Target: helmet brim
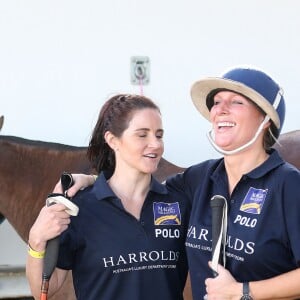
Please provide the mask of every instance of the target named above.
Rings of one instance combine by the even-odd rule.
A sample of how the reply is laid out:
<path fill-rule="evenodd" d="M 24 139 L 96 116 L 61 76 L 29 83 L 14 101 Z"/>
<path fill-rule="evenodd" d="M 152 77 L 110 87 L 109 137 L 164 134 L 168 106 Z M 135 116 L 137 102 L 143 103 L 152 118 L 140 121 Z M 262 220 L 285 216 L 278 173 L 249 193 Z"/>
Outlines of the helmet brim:
<path fill-rule="evenodd" d="M 243 95 L 251 100 L 267 114 L 273 122 L 275 126 L 279 129 L 281 125 L 280 120 L 278 114 L 274 108 L 266 98 L 253 89 L 247 86 L 242 83 L 228 79 L 217 77 L 209 77 L 204 79 L 197 81 L 192 85 L 191 92 L 191 97 L 194 104 L 197 109 L 206 119 L 210 121 L 210 113 L 207 104 L 207 99 L 209 95 L 215 90 L 223 89 L 232 91 L 237 93 Z"/>

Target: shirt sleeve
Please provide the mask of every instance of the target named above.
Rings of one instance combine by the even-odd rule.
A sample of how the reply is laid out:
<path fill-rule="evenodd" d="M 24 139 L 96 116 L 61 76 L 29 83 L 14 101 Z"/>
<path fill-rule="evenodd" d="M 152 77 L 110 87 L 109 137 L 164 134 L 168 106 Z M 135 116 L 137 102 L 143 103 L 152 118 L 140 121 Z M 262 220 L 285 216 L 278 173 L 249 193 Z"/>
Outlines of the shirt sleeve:
<path fill-rule="evenodd" d="M 63 269 L 67 270 L 71 270 L 72 269 L 74 264 L 76 247 L 75 246 L 75 234 L 73 229 L 71 225 L 70 224 L 69 228 L 60 235 L 60 241 L 59 252 L 58 256 L 57 267 Z"/>
<path fill-rule="evenodd" d="M 295 258 L 298 267 L 300 267 L 300 173 L 297 169 L 292 169 L 292 171 L 288 172 L 285 177 L 285 182 L 283 188 L 283 204 L 285 219 L 287 230 L 288 236 L 290 243 L 291 250 Z"/>

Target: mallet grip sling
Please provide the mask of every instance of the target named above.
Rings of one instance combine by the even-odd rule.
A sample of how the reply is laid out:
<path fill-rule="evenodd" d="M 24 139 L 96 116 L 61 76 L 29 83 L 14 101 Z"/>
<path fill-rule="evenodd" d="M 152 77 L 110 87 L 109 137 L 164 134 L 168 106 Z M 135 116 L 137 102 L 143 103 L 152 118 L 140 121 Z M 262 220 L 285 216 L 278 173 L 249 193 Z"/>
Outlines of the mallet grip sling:
<path fill-rule="evenodd" d="M 59 236 L 47 241 L 45 256 L 44 259 L 43 273 L 42 276 L 42 282 L 40 300 L 46 300 L 47 298 L 49 283 L 50 278 L 56 266 L 58 256 L 59 246 Z M 66 193 L 67 189 L 73 185 L 73 179 L 71 174 L 64 172 L 61 176 L 61 181 L 63 189 L 63 194 L 53 193 L 49 194 L 45 204 L 48 206 L 58 203 L 62 203 L 67 207 L 66 212 L 73 216 L 77 216 L 79 210 L 77 206 L 69 200 Z"/>

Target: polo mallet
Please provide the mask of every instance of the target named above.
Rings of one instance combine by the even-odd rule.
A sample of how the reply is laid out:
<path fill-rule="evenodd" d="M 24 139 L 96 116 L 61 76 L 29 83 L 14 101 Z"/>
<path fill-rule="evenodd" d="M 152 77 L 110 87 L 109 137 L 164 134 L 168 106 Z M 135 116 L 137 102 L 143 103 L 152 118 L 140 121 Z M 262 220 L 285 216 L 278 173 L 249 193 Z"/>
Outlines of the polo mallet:
<path fill-rule="evenodd" d="M 44 260 L 41 289 L 40 300 L 47 300 L 48 296 L 49 281 L 54 270 L 56 266 L 58 256 L 59 244 L 59 236 L 47 241 L 46 250 Z M 56 203 L 62 203 L 69 209 L 65 210 L 71 215 L 76 216 L 78 213 L 78 207 L 69 200 L 67 195 L 67 191 L 74 183 L 72 175 L 68 173 L 64 172 L 61 176 L 61 182 L 63 190 L 63 194 L 56 193 L 52 193 L 48 195 L 46 202 L 47 207 Z"/>
<path fill-rule="evenodd" d="M 212 263 L 211 265 L 214 278 L 219 275 L 217 271 L 220 260 L 221 247 L 223 243 L 223 263 L 225 266 L 225 247 L 226 243 L 227 221 L 227 201 L 222 195 L 216 195 L 211 198 L 210 204 L 212 211 Z"/>

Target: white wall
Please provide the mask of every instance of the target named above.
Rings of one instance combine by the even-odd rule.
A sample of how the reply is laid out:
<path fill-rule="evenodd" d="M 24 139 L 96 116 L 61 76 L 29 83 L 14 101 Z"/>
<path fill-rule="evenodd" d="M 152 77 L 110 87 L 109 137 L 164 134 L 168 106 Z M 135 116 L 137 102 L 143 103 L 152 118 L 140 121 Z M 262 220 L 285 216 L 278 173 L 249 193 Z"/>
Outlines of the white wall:
<path fill-rule="evenodd" d="M 156 100 L 163 113 L 165 131 L 165 158 L 180 166 L 186 166 L 217 155 L 208 142 L 205 135 L 210 126 L 194 109 L 189 92 L 191 84 L 201 77 L 219 75 L 224 69 L 237 64 L 252 64 L 268 71 L 284 87 L 287 106 L 287 114 L 283 132 L 300 128 L 296 113 L 300 111 L 298 96 L 300 61 L 299 13 L 300 2 L 296 0 L 207 0 L 154 0 L 150 1 L 138 0 L 81 1 L 77 0 L 0 0 L 0 113 L 6 117 L 1 134 L 18 136 L 31 139 L 51 141 L 80 146 L 87 144 L 101 104 L 114 92 L 130 92 L 139 93 L 140 88 L 130 84 L 130 56 L 143 55 L 150 57 L 150 84 L 144 87 L 144 94 Z"/>

